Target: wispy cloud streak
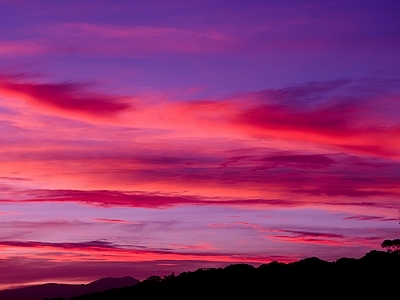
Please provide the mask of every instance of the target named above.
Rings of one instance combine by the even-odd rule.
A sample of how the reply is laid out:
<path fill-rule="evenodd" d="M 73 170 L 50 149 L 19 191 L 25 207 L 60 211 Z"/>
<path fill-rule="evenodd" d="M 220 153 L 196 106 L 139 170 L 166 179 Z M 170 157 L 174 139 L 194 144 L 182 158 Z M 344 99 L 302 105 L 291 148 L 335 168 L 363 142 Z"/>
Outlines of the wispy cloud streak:
<path fill-rule="evenodd" d="M 84 85 L 71 83 L 55 84 L 50 84 L 19 82 L 5 76 L 0 77 L 0 92 L 3 97 L 11 97 L 15 99 L 22 99 L 39 108 L 45 109 L 49 112 L 58 112 L 61 116 L 65 113 L 72 113 L 105 118 L 109 117 L 131 108 L 129 104 L 122 102 L 115 97 L 90 93 L 84 91 Z"/>

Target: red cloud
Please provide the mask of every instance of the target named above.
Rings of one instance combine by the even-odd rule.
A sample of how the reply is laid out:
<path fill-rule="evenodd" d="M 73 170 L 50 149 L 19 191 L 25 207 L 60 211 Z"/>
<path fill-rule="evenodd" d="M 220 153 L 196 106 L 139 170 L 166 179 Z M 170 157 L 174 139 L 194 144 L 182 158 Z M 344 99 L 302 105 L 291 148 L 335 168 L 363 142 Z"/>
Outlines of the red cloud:
<path fill-rule="evenodd" d="M 345 80 L 321 83 L 310 83 L 303 86 L 278 90 L 267 90 L 259 92 L 237 94 L 228 98 L 216 100 L 203 99 L 197 101 L 168 103 L 157 107 L 152 107 L 153 112 L 147 110 L 144 115 L 157 123 L 162 127 L 179 131 L 183 127 L 193 131 L 196 136 L 205 137 L 221 136 L 229 138 L 262 138 L 267 140 L 288 141 L 292 143 L 300 143 L 359 154 L 370 155 L 381 157 L 400 158 L 400 122 L 394 112 L 400 110 L 398 90 L 399 81 L 391 81 L 390 85 L 383 79 L 376 79 L 376 83 L 362 78 L 361 80 Z M 163 118 L 156 118 L 152 113 L 162 114 Z"/>
<path fill-rule="evenodd" d="M 90 191 L 72 190 L 33 190 L 27 191 L 21 194 L 24 198 L 19 200 L 1 199 L 0 202 L 72 202 L 81 203 L 87 205 L 105 207 L 137 207 L 161 209 L 177 206 L 195 205 L 218 206 L 230 206 L 259 208 L 268 206 L 285 207 L 295 207 L 312 204 L 324 204 L 338 206 L 356 206 L 397 208 L 398 204 L 392 200 L 392 196 L 398 196 L 398 193 L 381 192 L 377 191 L 365 192 L 358 190 L 357 186 L 351 189 L 338 190 L 334 194 L 330 194 L 335 185 L 343 184 L 338 181 L 334 181 L 328 186 L 322 188 L 318 191 L 314 190 L 289 190 L 285 193 L 282 193 L 283 199 L 265 198 L 251 198 L 242 196 L 234 197 L 214 197 L 163 194 L 159 194 L 142 192 L 128 192 L 109 190 L 94 190 Z M 95 219 L 100 222 L 107 222 L 122 223 L 126 221 L 115 219 Z M 305 194 L 311 197 L 294 198 L 293 194 Z M 287 183 L 278 180 L 271 186 L 281 187 L 281 184 Z M 388 197 L 377 200 L 371 196 L 377 195 Z M 368 201 L 364 200 L 368 196 L 372 198 Z M 289 177 L 288 184 L 293 184 Z M 58 222 L 56 224 L 62 225 L 62 223 Z"/>
<path fill-rule="evenodd" d="M 85 85 L 73 83 L 48 84 L 16 81 L 16 77 L 4 75 L 0 77 L 0 93 L 4 95 L 23 99 L 32 104 L 41 108 L 61 113 L 69 113 L 75 115 L 84 115 L 103 118 L 112 118 L 117 114 L 132 108 L 128 103 L 121 102 L 117 97 L 91 93 L 85 91 Z"/>
<path fill-rule="evenodd" d="M 137 224 L 137 223 L 124 220 L 118 219 L 114 219 L 98 218 L 94 218 L 96 219 L 92 219 L 95 221 L 104 223 L 108 223 L 125 224 Z"/>
<path fill-rule="evenodd" d="M 75 202 L 104 207 L 123 206 L 134 207 L 157 208 L 166 208 L 179 205 L 224 205 L 238 206 L 255 205 L 290 206 L 294 206 L 300 204 L 294 201 L 274 199 L 241 199 L 209 198 L 198 196 L 186 196 L 132 192 L 110 191 L 90 191 L 68 190 L 37 190 L 29 192 L 29 199 L 25 200 L 19 200 L 18 202 L 24 201 L 33 202 Z M 106 219 L 96 219 L 97 221 L 106 222 L 114 222 L 119 223 L 126 222 L 122 220 Z"/>
<path fill-rule="evenodd" d="M 389 156 L 400 157 L 400 149 L 397 144 L 400 134 L 400 128 L 399 124 L 392 126 L 379 127 L 380 121 L 376 120 L 376 126 L 369 125 L 355 124 L 356 123 L 362 123 L 367 120 L 353 112 L 358 106 L 348 107 L 342 110 L 335 107 L 320 108 L 312 111 L 304 111 L 295 109 L 290 106 L 279 106 L 266 104 L 264 105 L 247 109 L 240 113 L 235 117 L 235 121 L 241 130 L 243 130 L 251 135 L 263 137 L 271 137 L 283 139 L 304 141 L 322 145 L 345 149 L 360 153 L 364 153 L 373 154 L 379 156 Z M 393 142 L 386 144 L 379 142 L 383 139 L 391 139 Z"/>
<path fill-rule="evenodd" d="M 254 136 L 268 138 L 272 137 L 280 139 L 296 141 L 303 141 L 354 152 L 379 156 L 400 157 L 400 123 L 397 117 L 393 112 L 400 109 L 398 92 L 396 88 L 400 82 L 391 80 L 390 85 L 383 79 L 378 79 L 374 82 L 366 80 L 348 80 L 320 83 L 312 83 L 299 87 L 250 93 L 236 96 L 232 112 L 231 125 L 236 124 L 238 129 Z"/>

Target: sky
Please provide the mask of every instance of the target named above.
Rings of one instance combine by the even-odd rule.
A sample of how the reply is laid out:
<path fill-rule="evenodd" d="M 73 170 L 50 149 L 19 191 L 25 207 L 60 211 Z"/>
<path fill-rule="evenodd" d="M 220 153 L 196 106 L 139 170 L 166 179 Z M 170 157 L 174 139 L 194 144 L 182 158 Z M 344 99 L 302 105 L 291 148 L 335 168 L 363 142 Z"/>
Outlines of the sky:
<path fill-rule="evenodd" d="M 357 258 L 374 249 L 379 250 L 382 240 L 399 238 L 400 175 L 400 3 L 395 0 L 313 1 L 309 0 L 163 1 L 99 1 L 0 0 L 0 265 L 0 289 L 47 282 L 85 283 L 104 277 L 132 276 L 141 280 L 153 275 L 161 276 L 209 267 L 223 267 L 233 263 L 247 263 L 255 266 L 273 261 L 290 262 L 313 256 L 330 261 L 345 257 Z"/>

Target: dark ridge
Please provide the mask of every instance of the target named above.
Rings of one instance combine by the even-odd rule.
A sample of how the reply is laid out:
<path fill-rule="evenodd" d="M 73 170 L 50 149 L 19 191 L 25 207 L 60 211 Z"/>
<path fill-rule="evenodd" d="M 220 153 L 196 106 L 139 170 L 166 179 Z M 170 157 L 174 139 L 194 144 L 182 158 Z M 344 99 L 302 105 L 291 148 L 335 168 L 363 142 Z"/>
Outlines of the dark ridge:
<path fill-rule="evenodd" d="M 322 260 L 316 257 L 312 257 L 286 264 L 275 261 L 255 267 L 247 264 L 233 264 L 223 268 L 202 268 L 192 272 L 184 272 L 176 276 L 172 274 L 164 277 L 152 276 L 141 282 L 131 277 L 117 278 L 104 278 L 85 285 L 48 284 L 12 290 L 0 291 L 0 300 L 67 300 L 94 300 L 111 299 L 115 300 L 136 299 L 190 299 L 194 298 L 219 299 L 240 298 L 249 299 L 298 297 L 311 299 L 338 298 L 343 299 L 352 298 L 359 299 L 363 297 L 370 298 L 375 295 L 381 298 L 398 298 L 399 293 L 398 288 L 400 264 L 400 251 L 386 252 L 373 250 L 360 259 L 348 258 L 341 258 L 333 262 Z"/>
<path fill-rule="evenodd" d="M 88 284 L 62 284 L 50 283 L 15 289 L 4 290 L 0 291 L 0 300 L 39 300 L 51 298 L 56 299 L 65 299 L 84 294 L 124 287 L 125 286 L 131 286 L 136 284 L 140 281 L 132 277 L 124 277 L 120 278 L 105 278 L 94 281 Z"/>
<path fill-rule="evenodd" d="M 152 276 L 134 286 L 93 293 L 70 298 L 70 300 L 94 300 L 111 299 L 115 300 L 136 299 L 225 299 L 244 299 L 281 298 L 286 299 L 290 297 L 320 299 L 331 298 L 343 299 L 379 296 L 379 298 L 398 297 L 399 293 L 398 289 L 400 264 L 400 252 L 384 252 L 373 250 L 360 259 L 342 258 L 332 262 L 325 261 L 315 257 L 308 258 L 288 264 L 276 262 L 261 265 L 257 268 L 246 264 L 238 264 L 230 265 L 224 268 L 213 268 L 199 269 L 193 272 L 184 272 L 176 276 L 172 274 L 163 278 L 156 276 Z"/>

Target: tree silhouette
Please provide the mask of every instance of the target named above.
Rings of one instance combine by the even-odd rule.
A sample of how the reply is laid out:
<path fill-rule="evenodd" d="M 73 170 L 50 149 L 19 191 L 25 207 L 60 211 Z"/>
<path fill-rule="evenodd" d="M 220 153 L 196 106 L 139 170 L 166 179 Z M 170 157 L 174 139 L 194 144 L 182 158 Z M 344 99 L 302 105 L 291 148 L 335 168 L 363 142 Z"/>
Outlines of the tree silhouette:
<path fill-rule="evenodd" d="M 399 252 L 400 252 L 400 239 L 395 239 L 393 240 L 384 240 L 381 245 L 382 248 L 386 248 L 388 252 L 394 252 L 392 251 Z"/>
<path fill-rule="evenodd" d="M 161 282 L 162 280 L 162 278 L 161 277 L 156 275 L 153 275 L 145 279 L 145 281 L 152 282 Z"/>

